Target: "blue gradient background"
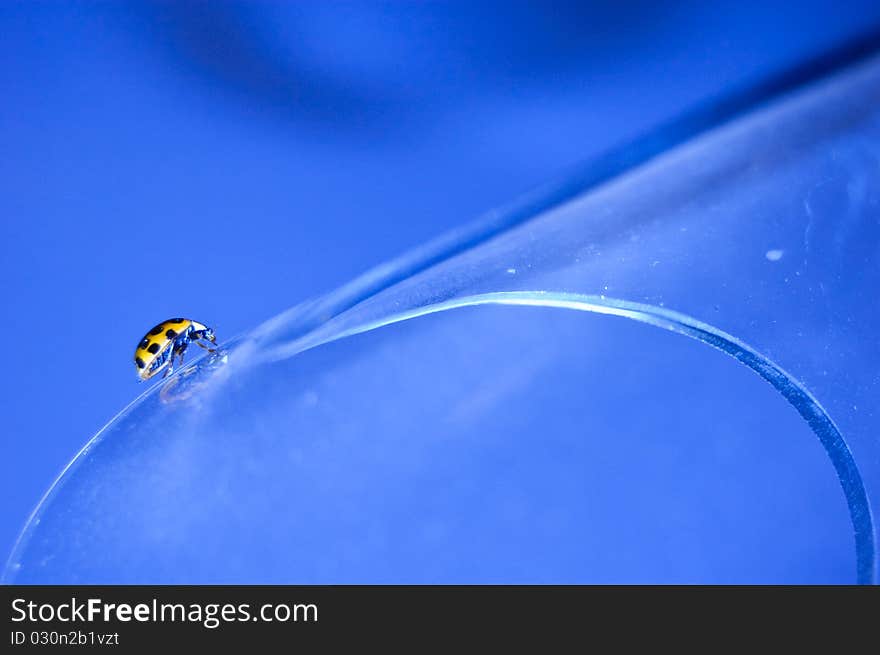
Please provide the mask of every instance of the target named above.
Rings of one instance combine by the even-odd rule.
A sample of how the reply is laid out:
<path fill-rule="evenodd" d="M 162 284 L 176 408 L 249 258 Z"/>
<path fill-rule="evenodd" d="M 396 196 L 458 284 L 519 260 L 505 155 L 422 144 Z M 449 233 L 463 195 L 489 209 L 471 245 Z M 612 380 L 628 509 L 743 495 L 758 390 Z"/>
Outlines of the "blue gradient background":
<path fill-rule="evenodd" d="M 2 256 L 4 349 L 2 457 L 0 461 L 0 548 L 5 554 L 42 492 L 87 438 L 140 391 L 129 357 L 144 329 L 171 315 L 187 315 L 214 325 L 221 337 L 231 336 L 307 297 L 332 289 L 368 268 L 506 201 L 700 102 L 817 54 L 880 22 L 880 3 L 808 2 L 756 2 L 470 3 L 127 3 L 3 3 L 0 7 L 0 217 Z"/>

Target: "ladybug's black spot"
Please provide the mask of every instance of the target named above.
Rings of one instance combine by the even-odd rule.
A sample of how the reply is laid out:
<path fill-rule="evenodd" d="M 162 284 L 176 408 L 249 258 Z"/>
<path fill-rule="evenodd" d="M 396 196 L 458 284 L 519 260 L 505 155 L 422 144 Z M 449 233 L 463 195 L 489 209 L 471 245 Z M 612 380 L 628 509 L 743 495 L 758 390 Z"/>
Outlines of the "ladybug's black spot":
<path fill-rule="evenodd" d="M 168 322 L 175 323 L 182 323 L 186 320 L 182 318 L 175 318 L 173 319 L 172 319 Z"/>
<path fill-rule="evenodd" d="M 144 337 L 142 341 L 140 342 L 139 347 L 141 349 L 146 349 L 149 344 L 149 339 L 148 337 Z"/>
<path fill-rule="evenodd" d="M 172 329 L 168 329 L 165 334 L 167 338 L 172 339 L 173 339 L 177 336 L 177 332 Z"/>
<path fill-rule="evenodd" d="M 135 357 L 135 362 L 138 368 L 142 369 L 146 366 L 144 362 L 140 357 Z"/>
<path fill-rule="evenodd" d="M 148 351 L 153 354 L 155 354 L 159 351 L 160 347 L 161 346 L 157 343 L 153 343 L 153 344 L 149 346 Z"/>
<path fill-rule="evenodd" d="M 150 331 L 150 335 L 159 335 L 162 331 L 162 325 L 160 325 L 155 327 Z"/>

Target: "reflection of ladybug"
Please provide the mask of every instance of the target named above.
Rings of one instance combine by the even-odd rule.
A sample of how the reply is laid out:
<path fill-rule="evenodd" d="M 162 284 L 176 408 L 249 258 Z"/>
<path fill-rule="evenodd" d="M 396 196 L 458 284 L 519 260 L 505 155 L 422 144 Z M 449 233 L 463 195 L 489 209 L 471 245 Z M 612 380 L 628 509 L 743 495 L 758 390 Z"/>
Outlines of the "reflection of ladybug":
<path fill-rule="evenodd" d="M 198 382 L 199 367 L 183 370 L 179 375 L 175 376 L 163 385 L 159 393 L 159 399 L 164 404 L 168 404 L 188 400 L 204 385 L 204 381 Z"/>
<path fill-rule="evenodd" d="M 178 357 L 178 363 L 182 364 L 185 351 L 190 341 L 212 353 L 216 350 L 205 345 L 201 340 L 206 340 L 216 345 L 216 339 L 212 329 L 191 319 L 176 318 L 167 320 L 153 328 L 140 342 L 135 352 L 134 359 L 140 380 L 147 380 L 164 368 L 165 372 L 163 377 L 167 377 L 173 370 L 175 357 Z"/>

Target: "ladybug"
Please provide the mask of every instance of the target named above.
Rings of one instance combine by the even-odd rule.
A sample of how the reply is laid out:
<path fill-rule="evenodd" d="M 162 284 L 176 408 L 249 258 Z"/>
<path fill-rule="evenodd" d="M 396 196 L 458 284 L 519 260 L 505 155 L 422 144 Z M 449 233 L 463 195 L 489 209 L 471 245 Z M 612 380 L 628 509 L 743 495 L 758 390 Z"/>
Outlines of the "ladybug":
<path fill-rule="evenodd" d="M 173 371 L 175 357 L 178 357 L 178 363 L 182 364 L 185 351 L 191 342 L 211 352 L 215 352 L 215 349 L 205 345 L 204 340 L 216 345 L 216 338 L 212 329 L 203 324 L 190 319 L 180 318 L 173 318 L 156 325 L 139 342 L 134 355 L 134 361 L 140 381 L 149 379 L 165 368 L 164 379 Z"/>

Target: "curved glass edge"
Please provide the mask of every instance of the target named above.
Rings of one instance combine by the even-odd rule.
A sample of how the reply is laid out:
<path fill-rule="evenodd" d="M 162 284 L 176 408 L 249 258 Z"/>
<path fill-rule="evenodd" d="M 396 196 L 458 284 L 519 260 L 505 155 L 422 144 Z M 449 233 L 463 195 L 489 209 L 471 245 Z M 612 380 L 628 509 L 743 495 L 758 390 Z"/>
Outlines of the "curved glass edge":
<path fill-rule="evenodd" d="M 276 353 L 275 357 L 282 359 L 320 345 L 403 321 L 457 308 L 494 304 L 503 305 L 553 307 L 584 311 L 627 318 L 689 337 L 720 350 L 745 365 L 774 387 L 798 412 L 818 437 L 836 472 L 845 497 L 854 531 L 858 584 L 876 583 L 875 546 L 873 518 L 865 486 L 853 456 L 840 431 L 817 399 L 794 377 L 770 359 L 737 338 L 710 325 L 678 312 L 646 304 L 592 295 L 538 291 L 488 293 L 462 297 L 402 312 L 318 339 L 305 338 L 297 343 L 295 348 Z"/>
<path fill-rule="evenodd" d="M 227 363 L 228 353 L 243 341 L 242 336 L 236 336 L 219 345 L 214 353 L 200 353 L 184 366 L 178 369 L 167 378 L 160 378 L 132 400 L 88 440 L 64 467 L 41 497 L 29 515 L 17 537 L 0 573 L 0 584 L 13 584 L 17 568 L 16 562 L 18 554 L 27 546 L 32 529 L 39 524 L 41 514 L 68 477 L 72 474 L 93 448 L 99 444 L 109 429 L 131 412 L 144 400 L 168 385 L 169 381 L 189 376 L 193 373 L 211 373 L 217 369 L 217 363 Z"/>
<path fill-rule="evenodd" d="M 876 584 L 876 550 L 872 512 L 864 483 L 852 454 L 837 426 L 820 403 L 800 382 L 769 358 L 735 337 L 699 320 L 669 309 L 618 299 L 584 294 L 540 291 L 506 291 L 461 297 L 401 312 L 332 333 L 310 335 L 298 341 L 295 349 L 261 351 L 256 343 L 246 338 L 234 340 L 223 345 L 226 360 L 254 362 L 284 359 L 328 343 L 405 321 L 454 309 L 486 305 L 526 306 L 560 308 L 625 318 L 689 337 L 723 352 L 749 368 L 776 389 L 798 412 L 818 437 L 834 468 L 844 494 L 853 528 L 856 554 L 856 579 L 859 584 Z M 41 515 L 65 480 L 101 439 L 104 433 L 144 399 L 167 385 L 166 380 L 153 385 L 120 412 L 80 450 L 41 499 L 16 542 L 0 578 L 2 584 L 13 584 L 17 569 L 15 562 L 27 545 L 32 530 L 39 525 Z M 216 392 L 229 377 L 228 373 L 218 377 L 210 355 L 206 355 L 175 373 L 172 377 L 201 373 L 207 377 L 206 384 Z"/>

